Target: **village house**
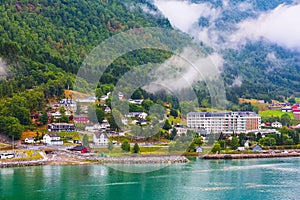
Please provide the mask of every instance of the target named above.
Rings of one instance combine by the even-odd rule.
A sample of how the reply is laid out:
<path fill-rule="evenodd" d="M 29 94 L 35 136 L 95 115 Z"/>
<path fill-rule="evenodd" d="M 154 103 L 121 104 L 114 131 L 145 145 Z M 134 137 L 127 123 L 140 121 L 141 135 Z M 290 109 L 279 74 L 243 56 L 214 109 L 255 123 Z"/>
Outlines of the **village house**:
<path fill-rule="evenodd" d="M 107 100 L 108 99 L 110 94 L 112 93 L 110 92 L 109 92 L 105 95 L 101 96 L 100 100 L 103 101 Z"/>
<path fill-rule="evenodd" d="M 202 147 L 199 146 L 195 148 L 195 151 L 198 153 L 202 153 L 203 151 Z"/>
<path fill-rule="evenodd" d="M 61 118 L 62 114 L 58 111 L 54 112 L 50 112 L 48 113 L 48 117 L 54 117 L 52 118 L 57 119 Z M 67 111 L 65 111 L 65 115 L 69 117 L 71 116 L 71 112 Z"/>
<path fill-rule="evenodd" d="M 277 122 L 273 122 L 271 125 L 272 127 L 277 128 L 282 128 L 282 124 L 281 123 L 276 121 Z"/>
<path fill-rule="evenodd" d="M 149 115 L 147 113 L 143 112 L 128 112 L 130 113 L 124 116 L 129 117 L 134 118 L 132 117 L 143 119 L 147 119 L 145 118 Z"/>
<path fill-rule="evenodd" d="M 262 147 L 256 144 L 253 145 L 249 148 L 253 151 L 257 152 L 261 152 L 262 151 Z"/>
<path fill-rule="evenodd" d="M 80 123 L 85 124 L 89 123 L 89 119 L 88 116 L 84 115 L 74 115 L 73 119 L 75 123 Z"/>
<path fill-rule="evenodd" d="M 129 102 L 133 104 L 141 105 L 143 101 L 143 99 L 130 99 Z"/>
<path fill-rule="evenodd" d="M 87 125 L 86 124 L 85 131 L 91 132 L 95 132 L 100 130 L 101 128 L 100 124 L 98 122 L 97 124 L 93 124 Z"/>
<path fill-rule="evenodd" d="M 48 124 L 48 131 L 51 132 L 59 132 L 64 131 L 71 132 L 75 131 L 75 126 L 74 124 L 66 123 L 51 123 L 53 124 Z"/>
<path fill-rule="evenodd" d="M 107 134 L 104 132 L 96 132 L 93 136 L 93 141 L 95 145 L 103 146 L 108 144 L 109 141 L 108 138 Z"/>
<path fill-rule="evenodd" d="M 89 151 L 88 147 L 82 146 L 76 146 L 68 150 L 73 151 L 74 151 L 82 153 L 88 153 Z"/>
<path fill-rule="evenodd" d="M 76 109 L 76 103 L 73 99 L 67 98 L 65 98 L 63 99 L 58 102 L 59 106 L 59 107 L 64 106 L 66 110 L 67 109 L 74 110 Z"/>
<path fill-rule="evenodd" d="M 35 142 L 34 138 L 27 138 L 24 140 L 25 143 L 30 144 L 36 143 Z"/>
<path fill-rule="evenodd" d="M 47 134 L 43 136 L 43 143 L 49 145 L 63 145 L 63 142 L 60 137 L 56 134 Z"/>
<path fill-rule="evenodd" d="M 78 103 L 95 103 L 97 99 L 95 96 L 89 96 L 91 97 L 83 98 L 77 98 L 76 101 Z"/>
<path fill-rule="evenodd" d="M 247 150 L 250 146 L 250 143 L 248 139 L 244 144 L 244 146 Z"/>
<path fill-rule="evenodd" d="M 104 111 L 106 113 L 110 113 L 111 112 L 111 108 L 109 106 L 105 106 Z"/>
<path fill-rule="evenodd" d="M 285 106 L 281 108 L 282 112 L 292 112 L 292 107 L 290 106 Z"/>
<path fill-rule="evenodd" d="M 87 125 L 86 124 L 85 131 L 91 132 L 95 132 L 101 130 L 105 130 L 109 128 L 110 127 L 109 123 L 105 122 L 100 124 L 99 123 L 95 124 Z"/>
<path fill-rule="evenodd" d="M 187 128 L 185 128 L 182 126 L 174 126 L 175 130 L 176 129 L 178 137 L 179 136 L 183 135 L 181 134 L 186 134 L 187 132 Z M 171 134 L 173 129 L 170 129 L 169 132 Z"/>

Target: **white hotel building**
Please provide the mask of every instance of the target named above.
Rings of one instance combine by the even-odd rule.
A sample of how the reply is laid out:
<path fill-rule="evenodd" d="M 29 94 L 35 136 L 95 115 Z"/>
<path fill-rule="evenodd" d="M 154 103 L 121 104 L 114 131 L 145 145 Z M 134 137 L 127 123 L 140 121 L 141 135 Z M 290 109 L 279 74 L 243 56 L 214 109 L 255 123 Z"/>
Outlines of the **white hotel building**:
<path fill-rule="evenodd" d="M 207 133 L 241 133 L 254 132 L 260 130 L 261 126 L 261 117 L 254 112 L 250 112 L 246 111 L 244 112 L 191 112 L 187 114 L 187 126 L 192 129 L 205 131 Z"/>

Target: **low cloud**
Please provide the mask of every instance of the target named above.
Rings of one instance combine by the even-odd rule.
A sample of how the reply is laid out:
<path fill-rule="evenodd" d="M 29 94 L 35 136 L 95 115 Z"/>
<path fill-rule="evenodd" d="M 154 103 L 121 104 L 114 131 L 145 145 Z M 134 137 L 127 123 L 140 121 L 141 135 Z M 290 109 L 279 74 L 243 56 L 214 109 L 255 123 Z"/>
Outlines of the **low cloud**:
<path fill-rule="evenodd" d="M 275 9 L 264 11 L 259 10 L 255 8 L 255 2 L 247 0 L 240 3 L 233 3 L 227 0 L 222 0 L 222 7 L 214 7 L 211 3 L 207 2 L 193 3 L 187 0 L 182 1 L 174 0 L 154 0 L 154 3 L 164 16 L 168 18 L 172 25 L 180 30 L 189 34 L 200 41 L 216 50 L 232 48 L 238 48 L 250 41 L 258 41 L 262 39 L 277 44 L 282 47 L 300 51 L 300 0 L 295 0 L 292 4 L 288 5 L 284 4 L 278 5 Z M 201 18 L 204 18 L 208 21 L 207 26 L 201 27 L 199 23 Z M 223 24 L 225 31 L 216 26 L 217 22 L 220 26 L 220 22 Z"/>
<path fill-rule="evenodd" d="M 237 25 L 238 31 L 233 34 L 230 38 L 230 42 L 234 44 L 244 44 L 248 41 L 257 41 L 261 39 L 264 39 L 268 41 L 290 49 L 300 50 L 300 5 L 280 5 L 275 9 L 267 13 L 263 13 L 256 19 L 249 19 L 245 20 Z"/>
<path fill-rule="evenodd" d="M 153 82 L 145 87 L 143 88 L 150 92 L 154 92 L 162 89 L 166 89 L 173 91 L 178 91 L 187 88 L 192 88 L 193 83 L 201 80 L 205 81 L 214 79 L 220 75 L 223 64 L 223 58 L 219 54 L 215 53 L 210 55 L 205 55 L 200 53 L 195 52 L 194 49 L 187 48 L 179 55 L 175 55 L 160 65 L 158 69 L 154 70 L 151 75 L 153 77 L 157 77 L 156 81 Z"/>
<path fill-rule="evenodd" d="M 139 4 L 139 7 L 146 13 L 150 14 L 155 17 L 160 17 L 161 15 L 161 13 L 148 7 L 148 5 L 144 4 Z"/>
<path fill-rule="evenodd" d="M 200 17 L 204 17 L 209 18 L 212 20 L 214 20 L 210 18 L 215 18 L 219 15 L 219 10 L 214 8 L 208 3 L 192 3 L 188 1 L 165 0 L 154 0 L 154 3 L 157 7 L 162 13 L 164 15 L 168 18 L 173 27 L 175 27 L 184 32 L 188 33 L 195 32 L 194 28 L 198 27 L 198 22 Z"/>

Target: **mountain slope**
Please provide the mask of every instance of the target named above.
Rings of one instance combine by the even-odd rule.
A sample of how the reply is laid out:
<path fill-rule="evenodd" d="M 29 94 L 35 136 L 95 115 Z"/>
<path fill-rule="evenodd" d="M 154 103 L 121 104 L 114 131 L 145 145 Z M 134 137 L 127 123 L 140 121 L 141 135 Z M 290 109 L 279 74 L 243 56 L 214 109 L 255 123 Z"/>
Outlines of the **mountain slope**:
<path fill-rule="evenodd" d="M 223 75 L 226 85 L 229 100 L 237 102 L 237 97 L 243 97 L 264 99 L 270 101 L 271 98 L 281 100 L 292 95 L 298 96 L 300 91 L 299 89 L 300 67 L 299 58 L 300 54 L 298 20 L 300 17 L 300 6 L 297 1 L 287 0 L 262 1 L 256 0 L 194 0 L 190 1 L 160 0 L 150 1 L 155 4 L 162 14 L 166 16 L 170 21 L 173 27 L 185 32 L 196 39 L 200 43 L 206 45 L 211 48 L 222 57 L 224 61 L 223 70 Z M 187 14 L 181 18 L 175 13 L 185 12 Z"/>

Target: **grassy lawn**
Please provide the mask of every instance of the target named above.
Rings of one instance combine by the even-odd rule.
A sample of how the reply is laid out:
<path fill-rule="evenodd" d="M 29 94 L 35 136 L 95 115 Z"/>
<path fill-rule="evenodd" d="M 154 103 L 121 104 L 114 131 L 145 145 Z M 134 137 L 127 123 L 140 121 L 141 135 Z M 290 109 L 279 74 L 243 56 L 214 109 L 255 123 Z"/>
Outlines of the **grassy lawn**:
<path fill-rule="evenodd" d="M 263 111 L 259 112 L 259 116 L 260 115 L 263 117 L 280 117 L 284 114 L 287 114 L 285 113 L 287 112 L 282 112 L 279 110 L 265 110 L 267 111 Z M 287 113 L 291 118 L 292 119 L 294 119 L 293 113 Z"/>
<path fill-rule="evenodd" d="M 259 110 L 262 111 L 268 110 L 268 104 L 266 103 L 259 103 L 259 101 L 255 99 L 248 99 L 240 98 L 239 101 L 239 103 L 243 103 L 245 102 L 250 103 L 254 106 L 258 107 Z"/>
<path fill-rule="evenodd" d="M 74 141 L 76 139 L 77 140 L 81 139 L 81 137 L 78 132 L 58 132 L 57 134 L 61 137 L 71 137 Z"/>

